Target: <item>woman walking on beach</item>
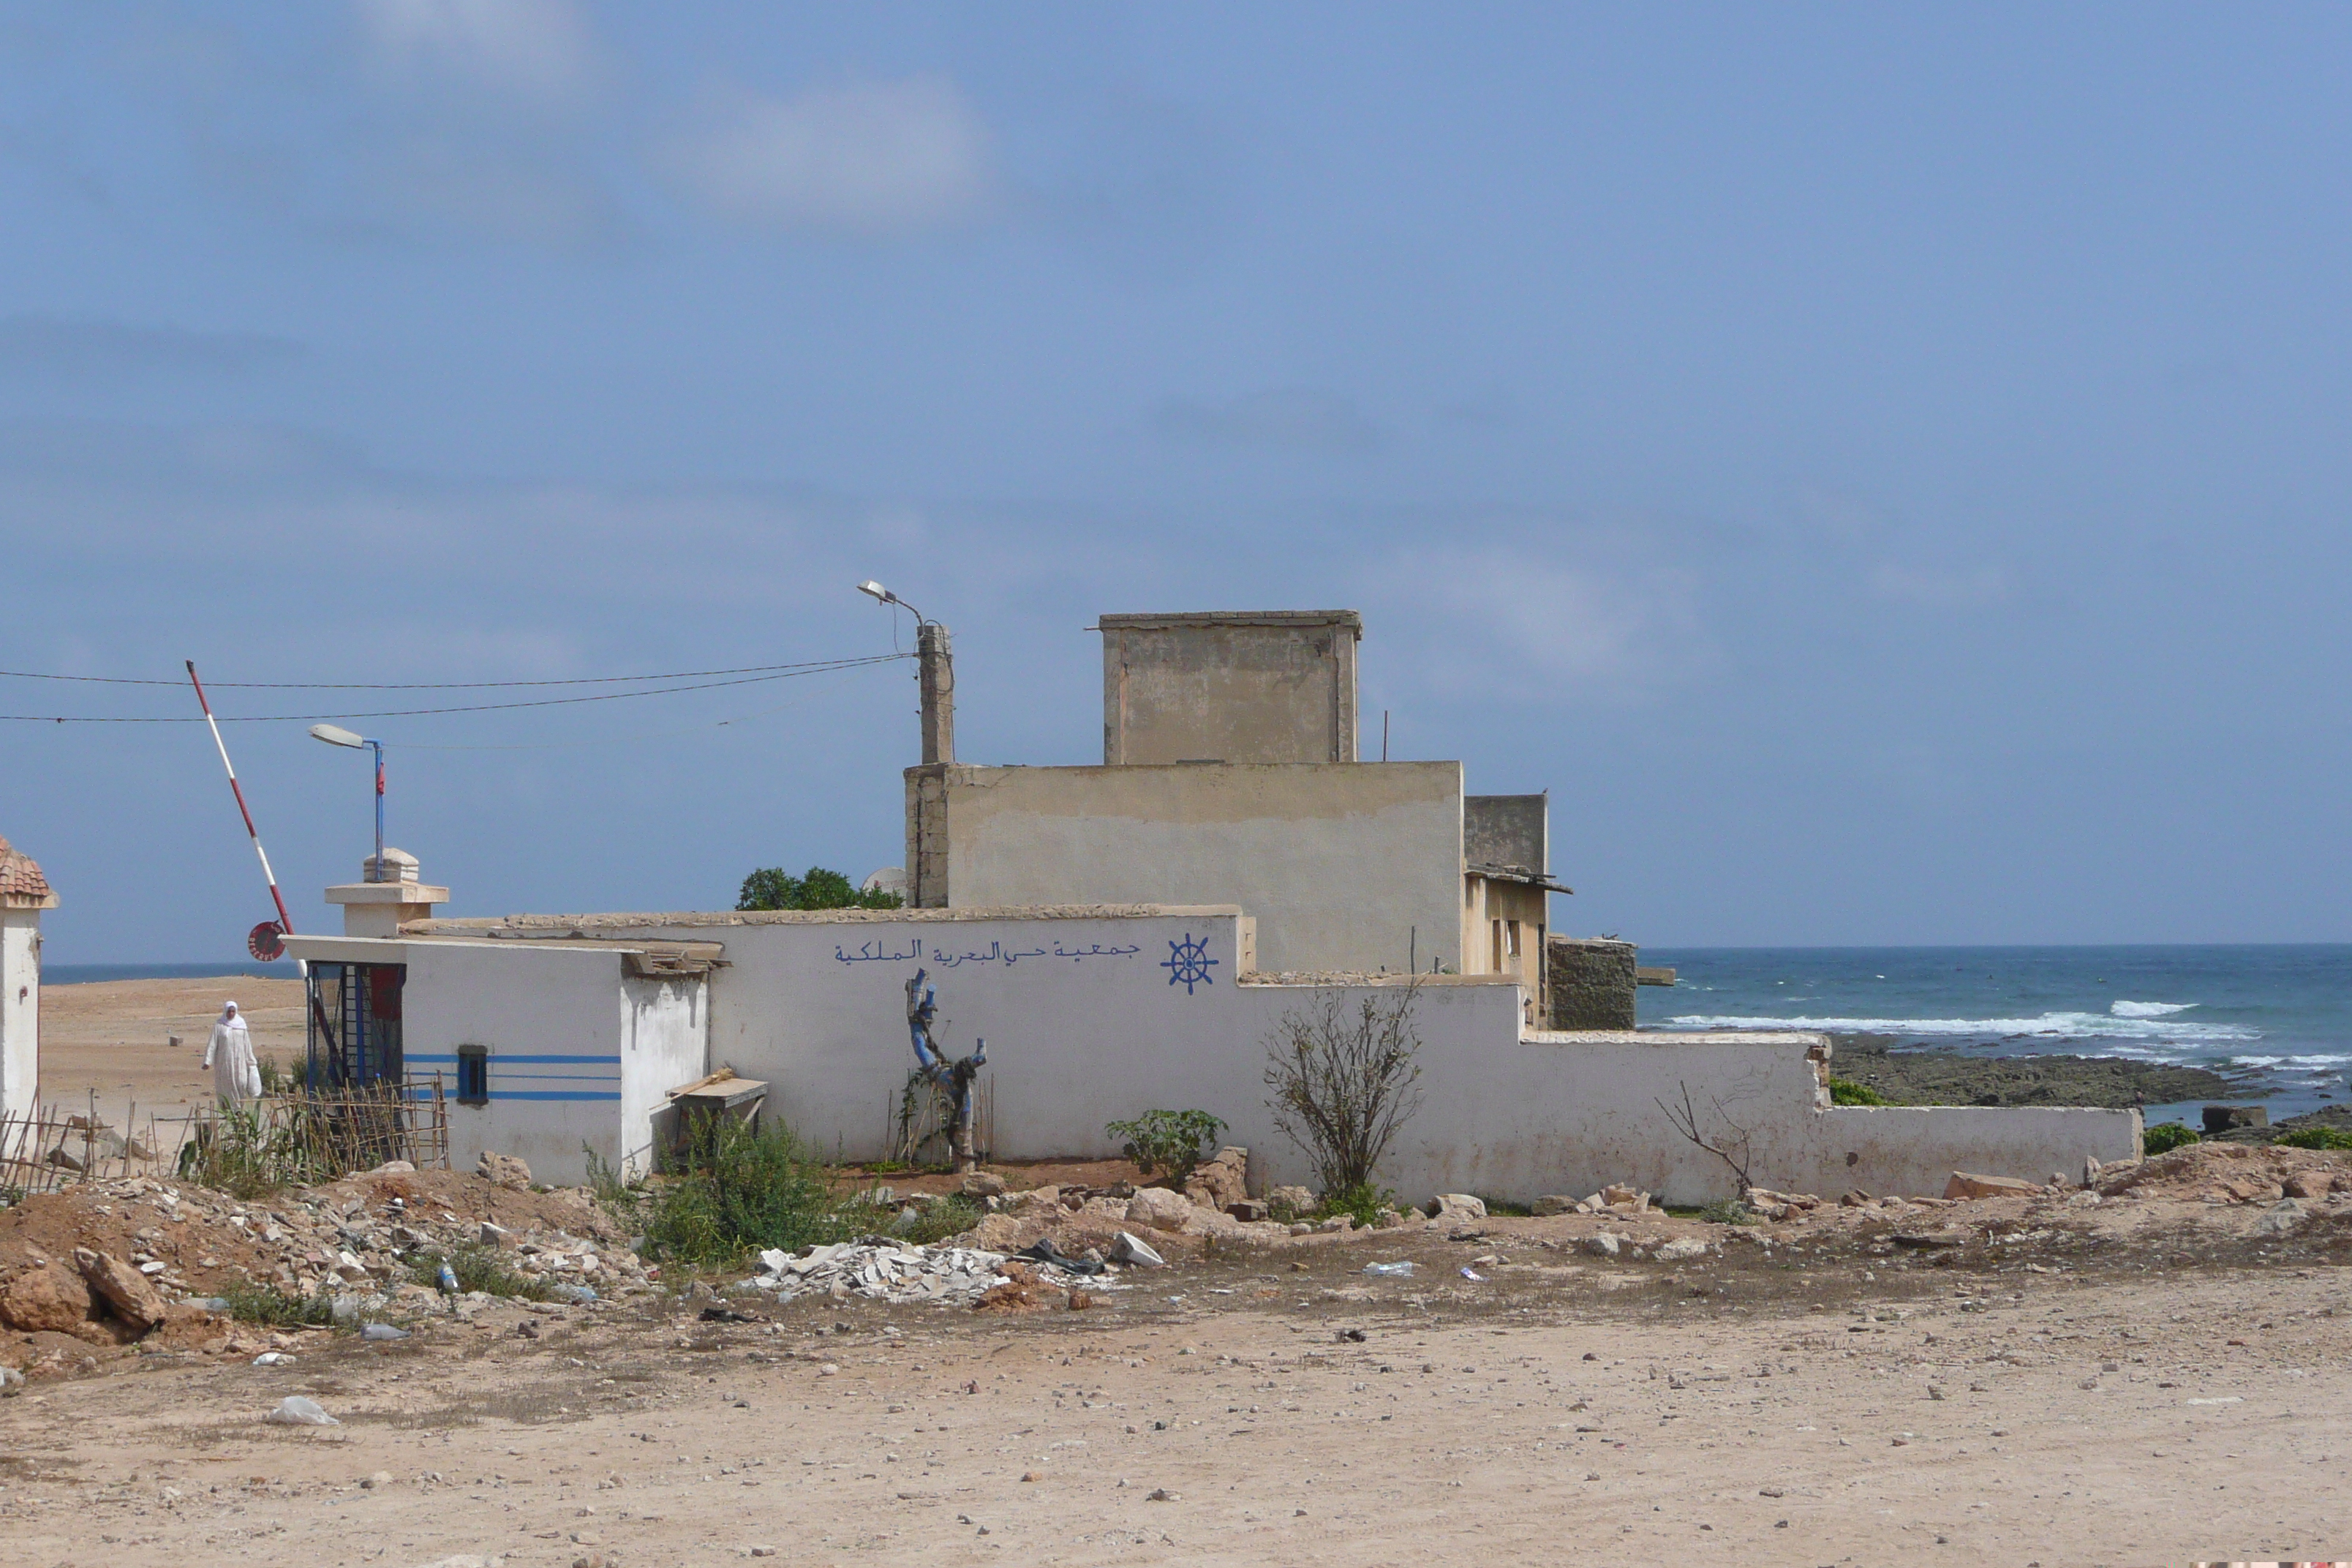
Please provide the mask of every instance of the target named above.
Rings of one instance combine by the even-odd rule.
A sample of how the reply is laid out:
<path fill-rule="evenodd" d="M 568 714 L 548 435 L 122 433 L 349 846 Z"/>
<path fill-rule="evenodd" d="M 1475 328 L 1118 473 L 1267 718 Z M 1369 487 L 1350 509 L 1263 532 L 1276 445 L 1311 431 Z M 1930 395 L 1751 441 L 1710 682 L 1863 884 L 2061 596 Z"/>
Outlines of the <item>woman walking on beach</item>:
<path fill-rule="evenodd" d="M 258 1068 L 247 1026 L 233 999 L 226 1003 L 221 1016 L 212 1029 L 202 1065 L 213 1071 L 216 1096 L 222 1109 L 239 1110 L 246 1100 L 259 1097 L 262 1088 Z"/>

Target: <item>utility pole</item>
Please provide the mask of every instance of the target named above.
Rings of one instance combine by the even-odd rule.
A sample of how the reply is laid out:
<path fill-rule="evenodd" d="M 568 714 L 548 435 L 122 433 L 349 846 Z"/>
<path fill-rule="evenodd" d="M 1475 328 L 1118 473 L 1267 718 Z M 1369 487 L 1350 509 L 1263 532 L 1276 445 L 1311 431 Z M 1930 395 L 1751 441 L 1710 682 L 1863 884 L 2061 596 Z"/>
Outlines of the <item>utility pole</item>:
<path fill-rule="evenodd" d="M 917 630 L 920 704 L 921 763 L 928 765 L 954 762 L 954 677 L 949 629 L 936 622 L 919 619 Z"/>

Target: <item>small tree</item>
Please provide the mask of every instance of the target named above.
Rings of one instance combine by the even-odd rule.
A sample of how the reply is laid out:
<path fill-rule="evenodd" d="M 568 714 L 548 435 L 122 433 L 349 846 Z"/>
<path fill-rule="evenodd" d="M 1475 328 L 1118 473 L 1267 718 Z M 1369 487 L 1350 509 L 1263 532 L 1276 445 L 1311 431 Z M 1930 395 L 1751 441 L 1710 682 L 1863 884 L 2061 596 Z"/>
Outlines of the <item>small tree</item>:
<path fill-rule="evenodd" d="M 860 890 L 843 873 L 814 866 L 797 878 L 778 868 L 757 868 L 742 881 L 736 908 L 740 911 L 820 910 L 840 908 L 897 909 L 904 903 L 901 895 L 880 890 Z"/>
<path fill-rule="evenodd" d="M 1108 1122 L 1105 1135 L 1123 1140 L 1122 1153 L 1147 1176 L 1165 1173 L 1173 1186 L 1181 1187 L 1203 1156 L 1204 1148 L 1223 1133 L 1227 1124 L 1203 1110 L 1151 1110 L 1135 1121 Z"/>
<path fill-rule="evenodd" d="M 1276 1129 L 1310 1155 L 1327 1199 L 1369 1188 L 1373 1171 L 1395 1134 L 1421 1103 L 1416 1057 L 1420 1042 L 1411 1022 L 1420 986 L 1416 980 L 1389 1000 L 1369 994 L 1352 1009 L 1334 992 L 1325 992 L 1319 1007 L 1311 1012 L 1287 1011 L 1266 1040 L 1268 1060 L 1263 1080 L 1272 1093 L 1265 1102 Z"/>

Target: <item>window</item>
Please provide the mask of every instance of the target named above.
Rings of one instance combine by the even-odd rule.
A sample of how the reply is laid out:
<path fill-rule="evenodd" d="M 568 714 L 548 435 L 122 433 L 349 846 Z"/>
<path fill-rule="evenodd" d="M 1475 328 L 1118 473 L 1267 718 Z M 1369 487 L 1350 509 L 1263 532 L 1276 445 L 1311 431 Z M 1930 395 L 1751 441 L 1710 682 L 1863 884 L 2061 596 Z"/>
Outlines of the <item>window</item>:
<path fill-rule="evenodd" d="M 456 1100 L 461 1104 L 484 1105 L 488 1104 L 488 1047 L 478 1045 L 460 1045 L 457 1051 Z"/>
<path fill-rule="evenodd" d="M 1507 922 L 1507 953 L 1510 958 L 1516 960 L 1521 957 L 1522 953 L 1520 922 L 1517 920 L 1511 920 Z"/>

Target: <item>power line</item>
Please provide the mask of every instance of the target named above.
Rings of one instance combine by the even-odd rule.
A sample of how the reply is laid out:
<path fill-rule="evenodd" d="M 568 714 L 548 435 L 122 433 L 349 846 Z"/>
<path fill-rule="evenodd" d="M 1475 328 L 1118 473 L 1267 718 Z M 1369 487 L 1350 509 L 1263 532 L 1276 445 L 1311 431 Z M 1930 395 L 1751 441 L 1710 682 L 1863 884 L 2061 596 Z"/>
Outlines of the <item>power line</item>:
<path fill-rule="evenodd" d="M 786 667 L 761 667 L 775 671 L 737 679 L 572 697 L 409 710 L 264 715 L 220 716 L 220 722 L 268 722 L 439 715 L 583 704 L 747 685 L 897 662 L 915 656 L 894 654 Z M 187 723 L 203 721 L 203 715 L 146 717 L 0 714 L 0 721 L 121 724 Z M 569 682 L 485 683 L 485 685 L 556 685 Z"/>
<path fill-rule="evenodd" d="M 861 661 L 830 660 L 617 677 L 554 679 L 532 680 L 431 683 L 208 682 L 208 689 L 324 690 L 446 690 L 536 688 L 593 684 L 620 684 L 834 668 Z M 0 670 L 0 678 L 97 684 L 180 687 L 187 684 L 181 679 L 116 678 Z"/>

